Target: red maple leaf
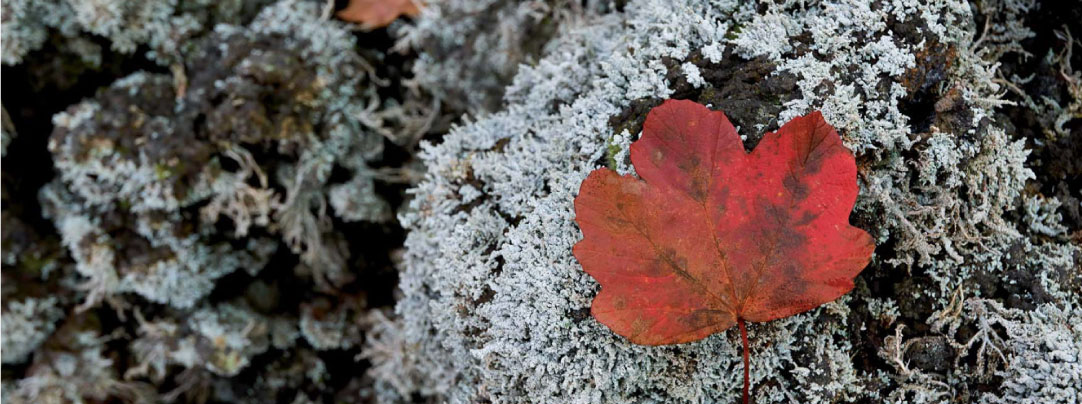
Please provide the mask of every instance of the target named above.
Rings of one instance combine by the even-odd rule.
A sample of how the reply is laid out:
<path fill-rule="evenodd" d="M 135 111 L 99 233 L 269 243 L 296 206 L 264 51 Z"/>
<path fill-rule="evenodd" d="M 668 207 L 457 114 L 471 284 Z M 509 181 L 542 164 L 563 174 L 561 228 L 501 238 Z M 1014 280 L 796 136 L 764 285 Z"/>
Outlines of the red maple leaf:
<path fill-rule="evenodd" d="M 603 286 L 591 305 L 594 318 L 636 344 L 657 345 L 692 342 L 739 324 L 744 347 L 744 402 L 748 400 L 748 352 L 745 322 L 765 322 L 804 312 L 836 299 L 853 288 L 853 279 L 868 263 L 875 246 L 869 234 L 847 222 L 858 193 L 855 158 L 818 111 L 795 119 L 765 136 L 751 153 L 745 152 L 742 141 L 724 113 L 687 100 L 668 100 L 648 113 L 641 138 L 630 146 L 631 159 L 639 178 L 603 168 L 593 171 L 583 182 L 575 202 L 576 219 L 584 235 L 572 251 L 585 270 Z"/>

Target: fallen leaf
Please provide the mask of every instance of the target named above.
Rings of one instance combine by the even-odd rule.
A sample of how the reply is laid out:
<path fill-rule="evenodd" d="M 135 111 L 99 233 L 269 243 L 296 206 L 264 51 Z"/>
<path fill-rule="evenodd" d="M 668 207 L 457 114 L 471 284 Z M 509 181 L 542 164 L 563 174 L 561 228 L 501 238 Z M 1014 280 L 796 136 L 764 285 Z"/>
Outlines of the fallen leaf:
<path fill-rule="evenodd" d="M 656 345 L 692 342 L 739 324 L 745 347 L 745 403 L 747 398 L 747 350 L 745 322 L 764 322 L 804 312 L 835 299 L 853 289 L 853 279 L 868 263 L 875 246 L 869 234 L 847 222 L 858 193 L 855 158 L 818 111 L 792 120 L 773 133 L 766 134 L 751 153 L 745 152 L 742 141 L 724 113 L 712 110 L 692 101 L 668 100 L 648 113 L 641 138 L 630 146 L 631 161 L 639 178 L 603 168 L 593 171 L 583 182 L 575 202 L 576 219 L 584 235 L 572 250 L 582 267 L 603 286 L 591 305 L 594 318 L 636 344 Z"/>
<path fill-rule="evenodd" d="M 387 26 L 401 15 L 405 15 L 413 17 L 418 15 L 420 11 L 414 0 L 350 0 L 347 7 L 337 12 L 336 16 L 342 20 L 360 24 L 367 29 L 373 29 Z"/>

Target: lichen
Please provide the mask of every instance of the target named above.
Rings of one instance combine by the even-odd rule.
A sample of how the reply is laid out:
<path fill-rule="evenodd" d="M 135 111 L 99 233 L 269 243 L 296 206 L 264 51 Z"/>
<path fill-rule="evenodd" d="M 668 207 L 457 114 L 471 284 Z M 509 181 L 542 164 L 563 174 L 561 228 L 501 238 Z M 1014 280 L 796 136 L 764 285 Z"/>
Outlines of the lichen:
<path fill-rule="evenodd" d="M 64 315 L 63 311 L 58 307 L 57 299 L 53 298 L 36 299 L 31 298 L 20 301 L 6 301 L 3 313 L 4 322 L 2 342 L 4 355 L 2 363 L 9 364 L 24 362 L 53 332 L 57 323 Z"/>
<path fill-rule="evenodd" d="M 228 377 L 236 375 L 250 364 L 254 356 L 264 353 L 271 348 L 286 349 L 292 346 L 298 334 L 294 326 L 284 319 L 273 319 L 260 315 L 241 305 L 225 304 L 204 306 L 192 312 L 184 322 L 178 324 L 169 319 L 149 320 L 140 317 L 139 336 L 132 344 L 139 366 L 128 370 L 126 377 L 145 376 L 160 380 L 166 375 L 166 366 L 178 365 L 188 369 L 197 369 Z"/>
<path fill-rule="evenodd" d="M 153 395 L 152 388 L 143 383 L 122 380 L 116 373 L 114 359 L 107 357 L 105 345 L 108 339 L 96 331 L 98 320 L 92 316 L 79 316 L 68 319 L 45 346 L 41 355 L 36 356 L 25 376 L 14 382 L 13 388 L 5 392 L 5 401 L 13 404 L 30 403 L 81 403 L 98 402 L 110 398 L 116 398 L 128 402 L 141 402 L 149 400 Z"/>
<path fill-rule="evenodd" d="M 3 33 L 3 63 L 9 65 L 18 64 L 29 53 L 42 47 L 52 30 L 74 42 L 79 41 L 82 35 L 94 35 L 106 38 L 114 51 L 131 54 L 142 46 L 148 47 L 147 56 L 163 65 L 176 64 L 186 41 L 212 29 L 217 23 L 242 23 L 254 16 L 254 11 L 271 0 L 185 1 L 171 0 L 135 2 L 100 0 L 4 0 L 3 5 L 4 22 Z M 100 57 L 101 49 L 94 49 L 89 57 Z"/>
<path fill-rule="evenodd" d="M 283 2 L 264 10 L 248 27 L 222 25 L 187 51 L 184 79 L 140 72 L 119 80 L 96 97 L 55 116 L 50 146 L 61 181 L 41 193 L 50 215 L 91 286 L 90 306 L 108 295 L 133 291 L 148 299 L 187 309 L 212 290 L 216 279 L 243 268 L 255 275 L 279 246 L 266 236 L 247 237 L 255 226 L 278 235 L 325 289 L 347 283 L 344 265 L 348 254 L 330 228 L 331 213 L 346 221 L 382 221 L 390 217 L 388 203 L 375 195 L 373 172 L 366 163 L 382 156 L 382 136 L 365 130 L 360 119 L 368 107 L 368 99 L 376 90 L 366 75 L 367 62 L 353 51 L 354 40 L 343 26 L 318 22 L 319 10 L 314 4 Z M 341 185 L 328 182 L 335 166 L 342 167 L 353 177 Z M 234 230 L 222 236 L 215 225 L 226 220 Z M 234 251 L 230 238 L 245 240 L 248 247 Z M 199 205 L 200 215 L 188 212 Z"/>
<path fill-rule="evenodd" d="M 873 233 L 881 249 L 854 296 L 785 320 L 751 327 L 753 393 L 759 402 L 826 402 L 872 400 L 933 403 L 988 382 L 980 373 L 936 364 L 932 351 L 958 358 L 968 349 L 949 342 L 956 337 L 949 327 L 932 327 L 941 312 L 957 304 L 956 293 L 1004 299 L 1016 310 L 1072 301 L 1080 296 L 1074 274 L 1080 250 L 1055 223 L 1056 201 L 1031 194 L 1026 185 L 1038 179 L 1029 164 L 1026 141 L 1012 135 L 995 113 L 1007 102 L 995 77 L 996 56 L 984 49 L 1025 35 L 1022 24 L 1007 25 L 1001 39 L 980 39 L 970 5 L 961 1 L 918 2 L 901 0 L 864 3 L 787 1 L 755 8 L 733 2 L 629 2 L 621 16 L 598 15 L 577 26 L 562 26 L 538 63 L 520 68 L 505 94 L 506 108 L 453 130 L 439 143 L 421 146 L 428 173 L 400 219 L 409 231 L 394 325 L 385 325 L 367 352 L 403 369 L 397 373 L 373 368 L 378 390 L 387 400 L 419 394 L 446 401 L 555 402 L 728 402 L 741 390 L 735 336 L 730 332 L 676 347 L 639 347 L 616 336 L 589 317 L 589 303 L 597 288 L 569 253 L 579 236 L 570 204 L 583 177 L 601 164 L 628 171 L 623 149 L 637 136 L 645 110 L 667 97 L 691 98 L 720 109 L 747 110 L 740 132 L 754 145 L 753 135 L 796 116 L 820 109 L 859 158 L 861 193 L 853 221 Z M 751 67 L 767 70 L 752 83 L 771 80 L 770 91 L 748 95 L 743 106 L 718 106 L 730 71 Z M 904 323 L 920 325 L 912 350 L 929 359 L 918 367 L 871 368 L 853 357 L 906 358 Z M 861 335 L 865 328 L 900 330 L 898 336 Z M 853 303 L 883 300 L 872 308 Z M 790 88 L 777 79 L 792 76 Z"/>
<path fill-rule="evenodd" d="M 417 85 L 429 90 L 449 108 L 461 112 L 479 113 L 499 109 L 505 88 L 515 76 L 520 66 L 538 63 L 540 53 L 553 44 L 551 39 L 562 26 L 574 24 L 594 10 L 565 0 L 534 0 L 526 1 L 492 0 L 474 1 L 443 0 L 425 3 L 421 18 L 414 24 L 402 26 L 397 47 L 421 51 L 413 70 Z"/>
<path fill-rule="evenodd" d="M 331 19 L 333 7 L 319 0 L 153 1 L 137 4 L 112 1 L 4 1 L 4 76 L 28 78 L 4 98 L 3 244 L 4 402 L 357 402 L 371 383 L 362 381 L 360 354 L 370 304 L 385 306 L 393 301 L 392 249 L 404 236 L 393 222 L 393 208 L 418 169 L 408 154 L 418 140 L 450 121 L 427 91 L 404 82 L 414 56 L 388 56 L 389 32 L 359 33 L 348 23 Z M 8 37 L 39 30 L 44 40 L 25 46 Z M 24 7 L 26 15 L 9 14 L 9 7 Z"/>
<path fill-rule="evenodd" d="M 592 319 L 589 306 L 599 287 L 570 254 L 579 237 L 572 204 L 583 177 L 599 166 L 634 175 L 628 148 L 639 137 L 646 114 L 666 98 L 689 99 L 727 113 L 750 151 L 763 135 L 794 117 L 819 109 L 857 156 L 860 196 L 850 221 L 874 235 L 877 255 L 847 296 L 807 313 L 750 327 L 752 393 L 756 402 L 1069 403 L 1078 395 L 1079 329 L 1072 323 L 1082 303 L 1082 149 L 1079 125 L 1082 9 L 1061 3 L 1018 0 L 735 1 L 426 0 L 421 15 L 366 32 L 331 17 L 342 1 L 272 0 L 2 0 L 2 59 L 10 85 L 3 104 L 3 402 L 121 402 L 733 402 L 743 386 L 739 334 L 730 330 L 690 344 L 659 347 L 634 346 Z"/>

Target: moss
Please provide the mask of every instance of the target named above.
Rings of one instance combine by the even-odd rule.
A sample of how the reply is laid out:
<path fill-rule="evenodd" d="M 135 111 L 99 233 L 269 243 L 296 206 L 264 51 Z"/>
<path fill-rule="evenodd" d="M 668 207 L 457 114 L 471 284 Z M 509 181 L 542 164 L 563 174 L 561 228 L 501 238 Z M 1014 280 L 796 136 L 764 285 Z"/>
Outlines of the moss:
<path fill-rule="evenodd" d="M 728 40 L 733 40 L 739 37 L 743 28 L 743 24 L 737 23 L 732 25 L 726 34 L 725 34 L 724 38 Z"/>

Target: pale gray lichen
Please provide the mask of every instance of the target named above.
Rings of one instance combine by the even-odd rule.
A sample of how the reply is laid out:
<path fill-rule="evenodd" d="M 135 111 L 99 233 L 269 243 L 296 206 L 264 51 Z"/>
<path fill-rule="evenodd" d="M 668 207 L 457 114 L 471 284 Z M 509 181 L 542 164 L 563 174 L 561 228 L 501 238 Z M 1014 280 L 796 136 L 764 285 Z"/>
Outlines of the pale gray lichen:
<path fill-rule="evenodd" d="M 702 77 L 698 67 L 693 64 L 689 63 L 685 63 L 680 66 L 683 73 L 684 73 L 689 84 L 696 88 L 703 87 L 706 83 Z"/>
<path fill-rule="evenodd" d="M 3 364 L 11 364 L 24 362 L 51 334 L 55 329 L 57 322 L 64 317 L 64 313 L 55 297 L 29 298 L 19 301 L 5 300 L 3 314 L 2 340 Z"/>
<path fill-rule="evenodd" d="M 130 4 L 113 0 L 3 1 L 5 76 L 30 78 L 18 89 L 32 88 L 34 97 L 4 100 L 3 322 L 4 402 L 359 402 L 364 385 L 359 359 L 370 298 L 385 306 L 391 301 L 390 247 L 401 240 L 391 207 L 419 167 L 408 155 L 420 137 L 442 129 L 453 118 L 440 112 L 440 102 L 406 80 L 414 56 L 387 55 L 393 41 L 383 32 L 359 33 L 352 24 L 331 18 L 334 4 L 316 0 L 157 0 Z M 16 140 L 8 109 L 26 134 Z"/>
<path fill-rule="evenodd" d="M 1021 315 L 1019 319 L 1008 323 L 1005 328 L 1007 337 L 1004 348 L 1010 365 L 996 375 L 1004 379 L 998 391 L 985 394 L 981 397 L 981 402 L 998 404 L 1017 403 L 1074 403 L 1082 393 L 1082 328 L 1078 327 L 1077 320 L 1082 313 L 1076 306 L 1057 307 L 1051 303 Z"/>
<path fill-rule="evenodd" d="M 994 300 L 965 297 L 959 289 L 949 305 L 938 312 L 930 319 L 933 329 L 945 336 L 944 342 L 955 350 L 942 360 L 949 363 L 953 357 L 952 371 L 946 374 L 928 372 L 909 366 L 912 356 L 909 352 L 924 338 L 903 340 L 900 326 L 895 336 L 888 337 L 881 356 L 895 366 L 901 388 L 890 393 L 888 401 L 899 403 L 934 403 L 951 398 L 968 402 L 995 403 L 1021 403 L 1028 402 L 1071 403 L 1078 396 L 1082 370 L 1079 366 L 1080 344 L 1079 332 L 1070 326 L 1072 317 L 1078 312 L 1070 302 L 1063 307 L 1052 304 L 1044 304 L 1031 311 L 1007 308 Z M 999 389 L 991 392 L 970 391 L 964 388 L 966 381 L 992 382 L 993 378 L 1002 378 Z M 967 333 L 958 333 L 961 327 L 967 327 Z"/>
<path fill-rule="evenodd" d="M 791 36 L 801 31 L 798 20 L 777 12 L 772 9 L 759 18 L 755 18 L 742 25 L 736 36 L 731 42 L 737 54 L 747 59 L 762 55 L 767 55 L 773 59 L 780 59 L 781 55 L 792 51 Z M 854 21 L 844 21 L 840 23 L 853 23 Z"/>
<path fill-rule="evenodd" d="M 10 65 L 20 63 L 27 54 L 40 48 L 53 30 L 72 42 L 85 42 L 81 35 L 96 35 L 107 39 L 115 52 L 131 54 L 141 46 L 147 46 L 149 58 L 163 65 L 176 64 L 187 40 L 209 30 L 217 23 L 241 23 L 252 17 L 254 9 L 272 0 L 232 0 L 222 1 L 202 0 L 188 1 L 170 0 L 134 2 L 111 0 L 3 0 L 3 63 Z M 100 58 L 101 49 L 95 49 L 85 57 Z"/>
<path fill-rule="evenodd" d="M 367 128 L 361 118 L 379 105 L 370 65 L 355 52 L 355 40 L 343 23 L 321 21 L 318 3 L 283 1 L 264 9 L 248 27 L 219 24 L 211 35 L 185 50 L 187 75 L 136 73 L 117 81 L 99 95 L 55 116 L 50 146 L 60 179 L 41 193 L 49 214 L 76 260 L 78 272 L 89 279 L 89 306 L 116 293 L 135 292 L 150 300 L 190 308 L 213 289 L 215 280 L 242 268 L 255 275 L 279 246 L 270 236 L 249 236 L 253 226 L 276 235 L 301 259 L 301 271 L 309 273 L 324 289 L 339 286 L 351 279 L 345 266 L 349 253 L 332 227 L 331 214 L 346 222 L 389 220 L 390 207 L 374 190 L 375 171 L 367 166 L 382 155 L 383 137 Z M 341 185 L 328 183 L 334 167 L 343 168 L 351 177 Z M 215 224 L 227 220 L 234 230 L 223 240 Z M 280 161 L 257 160 L 252 153 L 283 155 Z M 244 240 L 246 248 L 235 249 L 229 238 Z M 198 205 L 200 214 L 194 217 L 187 210 Z"/>
<path fill-rule="evenodd" d="M 572 25 L 601 7 L 600 2 L 589 1 L 585 4 L 564 0 L 532 0 L 528 1 L 490 0 L 474 1 L 440 0 L 426 2 L 416 23 L 400 27 L 400 38 L 397 47 L 401 49 L 414 49 L 422 51 L 413 67 L 414 79 L 417 85 L 431 92 L 451 109 L 463 112 L 478 113 L 498 109 L 504 90 L 521 66 L 536 63 L 544 47 L 552 46 L 549 40 L 563 25 Z"/>
<path fill-rule="evenodd" d="M 939 374 L 937 368 L 866 369 L 855 364 L 851 321 L 869 321 L 852 313 L 870 311 L 874 320 L 853 326 L 888 328 L 903 314 L 931 323 L 960 287 L 978 296 L 1006 288 L 1020 306 L 1077 299 L 1078 290 L 1066 285 L 1080 250 L 1053 226 L 1055 205 L 1051 199 L 1029 196 L 1025 185 L 1036 177 L 1028 165 L 1025 141 L 1008 134 L 996 114 L 1002 89 L 995 79 L 996 62 L 982 57 L 985 44 L 975 39 L 974 16 L 967 2 L 894 0 L 863 3 L 786 1 L 757 10 L 734 2 L 628 2 L 623 14 L 591 16 L 583 25 L 563 26 L 538 63 L 520 68 L 505 96 L 506 108 L 452 130 L 439 145 L 424 144 L 421 155 L 428 167 L 425 179 L 411 191 L 414 198 L 400 219 L 409 231 L 394 325 L 383 322 L 366 353 L 399 366 L 395 373 L 377 365 L 371 373 L 384 400 L 420 394 L 452 402 L 730 402 L 740 390 L 738 343 L 731 332 L 676 347 L 643 347 L 630 344 L 590 318 L 588 308 L 597 286 L 569 253 L 580 235 L 573 220 L 572 201 L 582 179 L 602 161 L 626 172 L 621 150 L 636 134 L 614 133 L 608 122 L 639 98 L 662 99 L 671 95 L 671 65 L 690 83 L 682 63 L 698 48 L 711 63 L 732 48 L 732 58 L 762 58 L 776 66 L 776 73 L 796 76 L 797 97 L 784 103 L 777 122 L 820 109 L 861 161 L 861 194 L 855 216 L 886 249 L 870 271 L 901 278 L 918 273 L 916 291 L 900 288 L 870 310 L 850 302 L 867 300 L 863 295 L 770 324 L 752 326 L 752 383 L 758 402 L 827 402 L 869 400 L 936 402 L 975 382 L 977 375 Z M 961 350 L 942 341 L 955 337 L 948 328 L 935 328 L 910 353 L 926 356 L 929 349 Z M 918 92 L 935 98 L 930 116 L 915 117 L 908 107 Z M 884 351 L 888 360 L 907 356 L 900 327 L 891 351 Z M 1024 206 L 1032 226 L 1015 219 Z M 928 304 L 928 311 L 908 311 L 917 304 Z M 768 127 L 741 128 L 755 135 Z"/>
<path fill-rule="evenodd" d="M 212 290 L 216 279 L 240 269 L 256 272 L 263 267 L 277 246 L 267 240 L 256 238 L 249 240 L 247 250 L 235 250 L 227 243 L 205 243 L 206 234 L 188 233 L 178 225 L 182 221 L 178 212 L 166 213 L 135 214 L 119 222 L 112 221 L 93 210 L 91 203 L 78 199 L 56 182 L 42 189 L 41 194 L 46 216 L 52 219 L 62 237 L 62 242 L 76 262 L 75 270 L 86 279 L 83 287 L 89 292 L 83 307 L 90 307 L 119 293 L 132 292 L 139 294 L 151 301 L 168 304 L 181 308 L 192 307 Z"/>
<path fill-rule="evenodd" d="M 740 340 L 732 331 L 678 347 L 633 346 L 590 318 L 589 305 L 598 287 L 569 253 L 579 236 L 571 204 L 583 177 L 601 165 L 631 175 L 628 153 L 646 111 L 664 98 L 689 98 L 729 111 L 748 146 L 792 117 L 820 109 L 859 157 L 861 196 L 852 220 L 877 237 L 877 257 L 848 296 L 810 312 L 751 328 L 753 393 L 757 402 L 1070 402 L 1079 392 L 1079 306 L 1081 282 L 1077 185 L 1050 189 L 1046 177 L 1077 178 L 1041 166 L 1076 160 L 1069 150 L 1057 155 L 1049 145 L 1070 140 L 1082 101 L 1082 75 L 1070 64 L 1081 43 L 1067 27 L 1054 29 L 1057 48 L 1031 55 L 1024 43 L 1035 35 L 1034 0 L 878 0 L 870 2 L 785 0 L 747 4 L 735 0 L 529 1 L 431 0 L 417 19 L 399 20 L 387 29 L 402 55 L 384 54 L 383 32 L 359 33 L 331 18 L 334 2 L 311 0 L 160 0 L 130 3 L 114 0 L 3 0 L 3 64 L 38 70 L 35 59 L 64 55 L 86 66 L 54 73 L 95 85 L 78 71 L 94 71 L 110 80 L 91 96 L 55 116 L 50 146 L 56 178 L 38 192 L 43 213 L 59 234 L 29 237 L 23 215 L 37 215 L 32 202 L 10 200 L 11 170 L 4 170 L 4 403 L 203 400 L 240 403 L 354 401 L 541 402 L 728 402 L 740 394 Z M 400 267 L 401 294 L 394 314 L 367 305 L 372 274 L 356 251 L 387 243 L 355 229 L 390 225 L 394 213 L 381 185 L 418 180 L 399 219 L 410 232 Z M 410 151 L 422 136 L 440 134 L 463 112 L 471 115 L 405 167 L 385 167 L 384 144 Z M 2 151 L 6 160 L 27 150 L 42 133 L 15 133 L 5 111 Z M 1042 71 L 1008 70 L 1015 55 L 1040 62 Z M 159 73 L 131 72 L 127 63 L 161 65 Z M 4 102 L 26 120 L 27 104 Z M 1007 107 L 1025 111 L 1025 120 L 1003 113 Z M 1014 126 L 1032 117 L 1034 129 Z"/>
<path fill-rule="evenodd" d="M 129 369 L 125 377 L 147 376 L 160 381 L 166 374 L 166 366 L 178 365 L 186 369 L 198 369 L 222 376 L 234 376 L 248 366 L 254 356 L 264 353 L 270 348 L 285 349 L 291 347 L 298 335 L 295 326 L 283 318 L 269 318 L 259 314 L 244 306 L 232 304 L 204 306 L 190 313 L 185 321 L 178 324 L 169 319 L 147 320 L 140 318 L 139 335 L 131 345 L 140 365 Z"/>
<path fill-rule="evenodd" d="M 148 385 L 123 380 L 116 374 L 114 359 L 107 356 L 105 345 L 109 338 L 93 330 L 95 319 L 84 317 L 71 319 L 57 332 L 42 353 L 31 364 L 24 377 L 14 381 L 12 389 L 5 391 L 4 401 L 12 404 L 35 403 L 51 404 L 72 403 L 91 403 L 113 398 L 126 402 L 147 402 L 154 394 Z"/>
<path fill-rule="evenodd" d="M 20 62 L 25 54 L 42 46 L 47 37 L 47 28 L 43 22 L 44 10 L 40 2 L 30 1 L 17 1 L 3 0 L 0 4 L 3 16 L 3 23 L 0 27 L 2 34 L 2 60 L 4 64 L 15 64 Z"/>

